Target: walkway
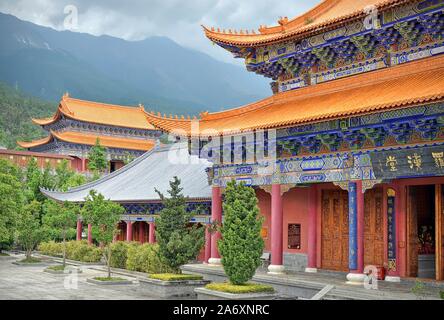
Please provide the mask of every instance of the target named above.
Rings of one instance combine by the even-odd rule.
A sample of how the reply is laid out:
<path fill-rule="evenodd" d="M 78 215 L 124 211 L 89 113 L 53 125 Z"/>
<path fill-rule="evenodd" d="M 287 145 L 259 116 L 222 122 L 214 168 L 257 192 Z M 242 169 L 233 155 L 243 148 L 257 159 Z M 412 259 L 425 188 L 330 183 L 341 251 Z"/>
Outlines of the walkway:
<path fill-rule="evenodd" d="M 141 290 L 136 277 L 132 277 L 121 275 L 117 276 L 135 281 L 133 285 L 120 285 L 104 286 L 87 283 L 85 279 L 97 276 L 106 276 L 105 272 L 99 270 L 104 266 L 82 266 L 82 273 L 77 273 L 77 286 L 75 286 L 75 276 L 71 276 L 62 274 L 51 274 L 42 271 L 49 265 L 54 265 L 56 264 L 48 259 L 45 266 L 20 266 L 12 264 L 13 261 L 22 259 L 25 257 L 21 254 L 8 257 L 0 257 L 0 300 L 34 300 L 38 299 L 75 300 L 130 300 L 141 299 L 145 300 L 158 299 Z"/>

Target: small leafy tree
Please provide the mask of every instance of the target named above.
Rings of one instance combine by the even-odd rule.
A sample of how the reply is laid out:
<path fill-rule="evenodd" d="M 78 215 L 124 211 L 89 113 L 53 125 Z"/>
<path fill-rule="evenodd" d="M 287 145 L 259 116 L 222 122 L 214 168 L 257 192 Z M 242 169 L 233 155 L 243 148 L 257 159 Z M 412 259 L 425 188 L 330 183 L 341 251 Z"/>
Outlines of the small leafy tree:
<path fill-rule="evenodd" d="M 39 189 L 42 178 L 42 172 L 38 166 L 36 158 L 31 158 L 29 161 L 25 170 L 25 191 L 29 202 L 36 199 L 41 191 Z"/>
<path fill-rule="evenodd" d="M 88 156 L 88 169 L 90 170 L 96 175 L 100 173 L 105 171 L 108 167 L 108 163 L 106 157 L 106 148 L 102 146 L 101 146 L 99 138 L 97 138 L 96 141 L 95 145 L 90 149 Z"/>
<path fill-rule="evenodd" d="M 21 245 L 25 251 L 26 258 L 28 261 L 31 257 L 32 252 L 42 239 L 43 239 L 44 233 L 43 229 L 41 225 L 39 215 L 41 211 L 41 206 L 40 202 L 34 200 L 25 206 L 23 210 L 20 214 L 18 218 L 17 228 L 18 240 Z"/>
<path fill-rule="evenodd" d="M 114 236 L 119 233 L 118 224 L 125 209 L 120 205 L 109 200 L 106 200 L 102 194 L 98 194 L 95 190 L 91 190 L 85 201 L 85 202 L 81 210 L 81 214 L 86 223 L 91 224 L 92 228 L 92 235 L 95 240 L 102 244 L 104 248 L 103 253 L 107 265 L 108 273 L 108 278 L 111 278 L 111 271 L 110 267 L 112 252 L 110 244 L 113 242 Z"/>
<path fill-rule="evenodd" d="M 224 211 L 224 221 L 221 228 L 222 239 L 218 241 L 218 248 L 222 257 L 221 262 L 228 277 L 231 283 L 236 285 L 243 284 L 250 280 L 261 263 L 260 258 L 263 252 L 264 243 L 260 233 L 263 221 L 259 216 L 258 202 L 253 188 L 244 185 L 244 183 L 238 184 L 234 181 L 230 181 L 227 185 L 224 195 L 223 209 Z"/>
<path fill-rule="evenodd" d="M 200 228 L 196 225 L 190 226 L 190 221 L 196 212 L 187 212 L 186 207 L 186 199 L 181 192 L 180 181 L 176 176 L 170 183 L 170 190 L 167 190 L 171 198 L 166 198 L 161 192 L 156 189 L 155 190 L 159 195 L 165 207 L 160 212 L 159 216 L 156 220 L 156 238 L 159 245 L 159 254 L 162 261 L 167 265 L 176 273 L 181 273 L 180 266 L 197 257 L 204 243 L 204 228 Z"/>
<path fill-rule="evenodd" d="M 70 202 L 59 203 L 49 200 L 44 203 L 44 212 L 43 221 L 44 225 L 48 227 L 52 232 L 62 239 L 63 247 L 63 267 L 67 266 L 66 265 L 66 239 L 74 236 L 76 232 L 75 228 L 80 209 L 78 205 Z"/>
<path fill-rule="evenodd" d="M 18 168 L 8 161 L 0 159 L 0 235 L 0 254 L 3 249 L 10 247 L 13 242 L 17 218 L 23 207 L 24 203 L 24 198 L 22 192 L 22 185 L 20 179 L 20 172 Z"/>

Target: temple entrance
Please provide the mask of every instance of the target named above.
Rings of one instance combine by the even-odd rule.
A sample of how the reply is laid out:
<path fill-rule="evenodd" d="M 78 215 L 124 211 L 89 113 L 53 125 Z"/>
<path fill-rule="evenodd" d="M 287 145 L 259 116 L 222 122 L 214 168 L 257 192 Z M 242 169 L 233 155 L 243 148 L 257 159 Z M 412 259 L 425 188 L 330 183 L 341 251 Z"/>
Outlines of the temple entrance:
<path fill-rule="evenodd" d="M 407 232 L 408 236 L 407 247 L 407 276 L 414 277 L 435 279 L 436 273 L 435 226 L 436 214 L 435 185 L 423 185 L 419 186 L 412 186 L 408 187 L 408 193 Z"/>
<path fill-rule="evenodd" d="M 384 213 L 383 204 L 383 188 L 375 188 L 366 191 L 364 197 L 364 266 L 372 265 L 377 266 L 384 266 L 384 226 L 383 211 Z"/>
<path fill-rule="evenodd" d="M 141 243 L 145 243 L 149 242 L 149 226 L 146 222 L 142 221 L 137 221 L 132 224 L 132 228 L 133 241 L 136 241 Z"/>
<path fill-rule="evenodd" d="M 322 211 L 321 222 L 322 226 L 321 245 L 321 265 L 323 269 L 342 271 L 348 271 L 349 250 L 349 233 L 348 210 L 348 192 L 343 190 L 322 190 Z"/>
<path fill-rule="evenodd" d="M 113 160 L 115 161 L 110 161 L 110 173 L 111 173 L 123 167 L 124 166 L 124 162 L 120 160 Z"/>

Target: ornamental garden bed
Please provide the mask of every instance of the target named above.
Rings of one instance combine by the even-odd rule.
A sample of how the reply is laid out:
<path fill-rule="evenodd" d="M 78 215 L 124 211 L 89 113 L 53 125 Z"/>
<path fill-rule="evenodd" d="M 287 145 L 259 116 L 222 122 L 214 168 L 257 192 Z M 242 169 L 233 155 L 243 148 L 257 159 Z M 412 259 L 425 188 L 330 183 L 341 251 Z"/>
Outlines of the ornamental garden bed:
<path fill-rule="evenodd" d="M 48 273 L 57 274 L 65 274 L 78 273 L 82 273 L 82 270 L 79 268 L 68 266 L 63 267 L 63 265 L 58 265 L 54 266 L 51 266 L 44 269 L 43 271 Z"/>
<path fill-rule="evenodd" d="M 207 280 L 203 280 L 203 277 L 199 275 L 181 274 L 150 274 L 147 279 L 139 279 L 139 281 L 141 288 L 153 294 L 162 298 L 187 297 L 196 297 L 195 289 L 206 285 L 211 282 Z"/>
<path fill-rule="evenodd" d="M 276 298 L 275 291 L 273 287 L 266 285 L 252 283 L 248 283 L 240 285 L 235 285 L 228 283 L 211 283 L 202 288 L 196 288 L 195 291 L 198 300 L 271 300 Z"/>
<path fill-rule="evenodd" d="M 33 257 L 32 257 L 28 259 L 27 258 L 20 260 L 19 260 L 12 262 L 12 264 L 22 266 L 46 266 L 48 263 L 48 261 L 47 261 Z"/>
<path fill-rule="evenodd" d="M 88 277 L 87 282 L 99 285 L 128 285 L 133 284 L 133 280 L 132 282 L 131 280 L 119 277 L 95 277 L 93 278 L 89 278 Z"/>

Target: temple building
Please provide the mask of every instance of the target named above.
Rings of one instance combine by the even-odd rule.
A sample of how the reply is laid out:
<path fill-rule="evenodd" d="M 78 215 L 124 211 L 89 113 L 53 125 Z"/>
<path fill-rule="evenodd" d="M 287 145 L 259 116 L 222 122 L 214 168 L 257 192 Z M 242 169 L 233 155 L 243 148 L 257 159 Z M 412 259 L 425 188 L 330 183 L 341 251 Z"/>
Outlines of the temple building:
<path fill-rule="evenodd" d="M 444 55 L 444 0 L 325 0 L 311 10 L 293 19 L 282 17 L 274 27 L 261 26 L 258 31 L 239 31 L 204 28 L 205 34 L 211 41 L 245 61 L 248 70 L 272 79 L 273 96 L 235 109 L 213 113 L 204 113 L 195 121 L 162 117 L 148 113 L 150 124 L 188 142 L 191 153 L 212 162 L 210 173 L 212 189 L 212 221 L 222 221 L 222 191 L 229 180 L 242 181 L 255 188 L 261 213 L 265 218 L 262 234 L 271 257 L 270 273 L 278 274 L 287 270 L 314 272 L 321 270 L 345 272 L 349 281 L 363 281 L 363 273 L 376 266 L 386 270 L 386 280 L 399 281 L 400 277 L 417 277 L 444 280 Z M 217 264 L 220 259 L 216 244 L 221 234 L 212 234 L 210 263 Z"/>
<path fill-rule="evenodd" d="M 165 132 L 188 144 L 189 158 L 208 160 L 201 168 L 188 169 L 191 165 L 172 163 L 159 151 L 151 151 L 133 163 L 96 182 L 64 193 L 46 191 L 49 197 L 60 200 L 81 201 L 89 189 L 95 188 L 109 198 L 127 206 L 126 221 L 148 221 L 160 201 L 152 191 L 154 187 L 163 186 L 174 175 L 179 175 L 190 198 L 206 202 L 209 214 L 200 223 L 223 222 L 222 198 L 225 185 L 233 179 L 255 188 L 261 213 L 265 218 L 262 230 L 266 251 L 271 253 L 270 273 L 279 274 L 288 271 L 318 272 L 324 270 L 345 273 L 349 282 L 362 282 L 365 273 L 377 268 L 386 270 L 385 281 L 399 281 L 403 276 L 444 280 L 444 54 L 444 0 L 325 0 L 306 13 L 293 19 L 282 17 L 274 27 L 261 26 L 258 31 L 204 28 L 205 35 L 214 43 L 244 60 L 247 69 L 272 80 L 270 97 L 238 108 L 214 113 L 203 112 L 198 119 L 187 119 L 150 113 L 143 113 L 149 125 L 145 130 Z M 217 232 L 207 235 L 205 261 L 215 265 L 221 263 L 216 241 L 222 236 Z M 40 123 L 45 126 L 55 125 L 59 119 L 74 119 L 64 106 L 54 117 Z M 51 135 L 51 140 L 35 146 L 54 146 L 61 140 Z M 124 118 L 106 118 L 106 126 L 111 127 Z M 92 122 L 89 114 L 87 120 L 74 118 L 75 122 Z M 127 228 L 125 234 L 133 235 L 133 228 Z M 199 175 L 199 184 L 192 182 Z"/>
<path fill-rule="evenodd" d="M 190 222 L 204 226 L 210 223 L 211 205 L 211 188 L 208 182 L 207 169 L 211 166 L 209 162 L 196 156 L 189 156 L 187 146 L 175 145 L 171 147 L 155 147 L 151 150 L 122 168 L 100 179 L 65 192 L 41 190 L 46 196 L 57 201 L 68 201 L 78 203 L 84 202 L 90 191 L 94 190 L 101 194 L 107 199 L 121 204 L 125 209 L 125 213 L 121 218 L 119 225 L 120 233 L 115 240 L 119 241 L 138 241 L 142 243 L 155 243 L 155 218 L 163 207 L 162 202 L 155 188 L 168 197 L 169 184 L 176 175 L 181 181 L 182 193 L 187 199 L 187 210 L 198 212 Z M 79 218 L 77 226 L 77 241 L 82 239 L 83 222 Z M 209 259 L 210 247 L 203 249 L 199 259 L 203 261 Z M 92 242 L 91 227 L 88 226 L 87 238 L 90 243 Z"/>
<path fill-rule="evenodd" d="M 98 138 L 101 145 L 106 147 L 110 171 L 116 170 L 123 166 L 126 160 L 137 157 L 154 147 L 161 133 L 148 122 L 143 106 L 133 107 L 120 106 L 75 99 L 66 94 L 62 98 L 55 114 L 51 117 L 43 119 L 33 119 L 34 123 L 39 125 L 49 133 L 47 137 L 31 142 L 17 141 L 18 145 L 30 151 L 70 156 L 74 158 L 74 167 L 80 171 L 85 171 L 87 167 L 88 152 Z"/>

